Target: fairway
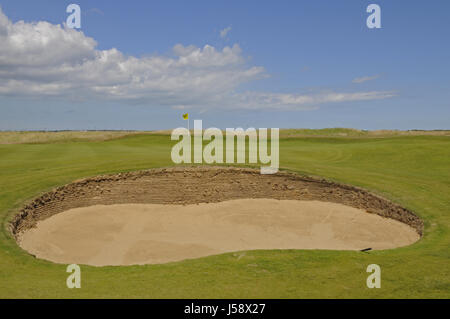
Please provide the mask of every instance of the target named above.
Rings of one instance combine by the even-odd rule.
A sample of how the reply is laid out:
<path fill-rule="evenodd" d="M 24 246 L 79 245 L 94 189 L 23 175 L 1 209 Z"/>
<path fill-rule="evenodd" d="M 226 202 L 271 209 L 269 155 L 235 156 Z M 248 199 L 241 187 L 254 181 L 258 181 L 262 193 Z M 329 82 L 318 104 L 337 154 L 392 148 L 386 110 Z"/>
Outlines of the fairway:
<path fill-rule="evenodd" d="M 323 177 L 328 180 L 361 187 L 390 200 L 415 213 L 424 221 L 423 237 L 413 245 L 392 249 L 366 252 L 321 250 L 246 250 L 156 265 L 94 267 L 82 266 L 83 288 L 71 290 L 66 287 L 66 266 L 35 258 L 20 248 L 11 234 L 9 224 L 13 217 L 26 203 L 58 186 L 66 185 L 76 180 L 93 176 L 173 166 L 170 155 L 173 143 L 168 135 L 129 135 L 118 139 L 86 141 L 60 140 L 48 143 L 0 145 L 0 211 L 2 223 L 2 232 L 0 240 L 0 298 L 450 298 L 450 210 L 450 140 L 448 136 L 385 136 L 325 137 L 289 136 L 281 134 L 280 145 L 280 168 L 300 174 Z M 382 270 L 382 289 L 368 289 L 366 285 L 367 266 L 371 264 L 379 264 Z"/>

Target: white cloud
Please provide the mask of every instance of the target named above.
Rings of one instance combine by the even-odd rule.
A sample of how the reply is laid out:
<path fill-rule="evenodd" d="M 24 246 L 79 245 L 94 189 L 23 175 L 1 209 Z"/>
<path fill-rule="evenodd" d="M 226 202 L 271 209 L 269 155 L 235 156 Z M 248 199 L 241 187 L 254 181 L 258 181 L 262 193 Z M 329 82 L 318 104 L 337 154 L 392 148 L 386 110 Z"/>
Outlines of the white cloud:
<path fill-rule="evenodd" d="M 258 109 L 262 106 L 265 106 L 269 108 L 283 110 L 303 110 L 316 109 L 319 105 L 329 103 L 347 102 L 358 101 L 373 100 L 390 98 L 396 96 L 396 93 L 392 91 L 380 91 L 364 92 L 348 93 L 328 91 L 309 94 L 287 94 L 271 93 L 249 92 L 235 96 L 235 99 L 240 100 L 239 104 L 248 109 Z"/>
<path fill-rule="evenodd" d="M 380 77 L 380 75 L 376 75 L 372 76 L 369 76 L 359 77 L 352 80 L 352 83 L 357 83 L 355 84 L 363 83 L 369 81 L 374 80 Z"/>
<path fill-rule="evenodd" d="M 98 14 L 103 16 L 104 14 L 104 12 L 98 8 L 92 8 L 87 10 L 87 14 L 93 13 L 94 14 Z"/>
<path fill-rule="evenodd" d="M 227 35 L 232 29 L 232 27 L 230 26 L 228 27 L 227 27 L 224 29 L 220 31 L 220 34 L 221 38 L 225 38 Z"/>
<path fill-rule="evenodd" d="M 379 99 L 393 97 L 393 92 L 370 92 L 348 93 L 325 92 L 313 94 L 285 94 L 258 92 L 237 93 L 242 84 L 267 77 L 265 69 L 259 66 L 249 66 L 238 44 L 220 49 L 207 45 L 202 47 L 175 45 L 172 56 L 155 55 L 141 58 L 125 55 L 115 48 L 108 50 L 98 50 L 96 41 L 80 32 L 47 22 L 27 23 L 22 21 L 13 23 L 5 16 L 0 7 L 0 96 L 58 97 L 65 99 L 98 100 L 102 99 L 141 102 L 153 107 L 197 108 L 203 109 L 222 108 L 272 109 L 310 109 L 324 103 Z"/>

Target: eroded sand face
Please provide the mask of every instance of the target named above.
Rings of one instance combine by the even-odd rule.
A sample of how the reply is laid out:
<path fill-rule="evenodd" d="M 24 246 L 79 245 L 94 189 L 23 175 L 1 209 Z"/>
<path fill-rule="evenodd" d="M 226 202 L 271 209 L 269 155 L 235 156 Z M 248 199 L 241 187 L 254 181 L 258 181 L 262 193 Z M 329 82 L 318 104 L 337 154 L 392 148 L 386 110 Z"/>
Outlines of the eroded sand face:
<path fill-rule="evenodd" d="M 176 205 L 140 204 L 102 205 L 72 209 L 38 222 L 37 227 L 26 231 L 19 236 L 20 246 L 38 258 L 66 264 L 85 264 L 97 266 L 116 265 L 151 264 L 162 263 L 200 257 L 234 251 L 264 249 L 331 249 L 336 250 L 387 249 L 412 244 L 420 238 L 416 231 L 408 225 L 351 207 L 330 202 L 263 199 L 238 199 L 224 202 L 182 206 Z"/>

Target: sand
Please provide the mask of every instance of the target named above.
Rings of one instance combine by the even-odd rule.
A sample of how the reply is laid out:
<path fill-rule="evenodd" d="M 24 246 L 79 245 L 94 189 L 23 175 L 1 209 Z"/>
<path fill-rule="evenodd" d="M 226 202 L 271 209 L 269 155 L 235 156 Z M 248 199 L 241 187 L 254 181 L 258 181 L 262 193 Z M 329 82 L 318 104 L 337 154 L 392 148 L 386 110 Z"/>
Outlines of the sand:
<path fill-rule="evenodd" d="M 217 203 L 232 200 L 254 198 L 311 201 L 315 200 L 342 204 L 405 223 L 413 228 L 421 235 L 423 230 L 423 221 L 411 211 L 397 204 L 363 189 L 318 178 L 303 176 L 291 172 L 281 171 L 273 175 L 261 175 L 259 169 L 227 167 L 198 166 L 194 167 L 183 167 L 163 168 L 91 177 L 75 181 L 43 194 L 23 206 L 10 223 L 10 229 L 15 238 L 20 233 L 35 226 L 40 221 L 71 209 L 99 205 L 132 204 L 189 205 L 204 203 Z"/>
<path fill-rule="evenodd" d="M 420 238 L 417 232 L 406 224 L 341 204 L 317 201 L 280 200 L 272 199 L 240 199 L 221 202 L 189 205 L 133 204 L 100 205 L 72 209 L 38 222 L 36 227 L 27 230 L 19 235 L 18 240 L 21 247 L 37 257 L 58 263 L 69 264 L 75 263 L 97 266 L 118 265 L 157 264 L 230 252 L 261 249 L 328 249 L 337 250 L 388 249 L 412 244 Z"/>

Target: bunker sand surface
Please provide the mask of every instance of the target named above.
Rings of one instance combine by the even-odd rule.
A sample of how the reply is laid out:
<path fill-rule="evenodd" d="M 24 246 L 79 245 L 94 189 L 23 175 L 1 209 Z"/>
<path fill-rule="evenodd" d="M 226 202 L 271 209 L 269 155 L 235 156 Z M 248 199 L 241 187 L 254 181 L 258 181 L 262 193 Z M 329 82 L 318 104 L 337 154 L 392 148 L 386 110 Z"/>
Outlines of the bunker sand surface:
<path fill-rule="evenodd" d="M 269 199 L 239 199 L 215 203 L 206 203 L 186 205 L 136 204 L 102 205 L 72 209 L 39 222 L 36 227 L 22 233 L 19 237 L 20 246 L 37 257 L 59 263 L 72 264 L 85 264 L 97 266 L 118 265 L 151 264 L 163 263 L 236 251 L 262 249 L 313 249 L 358 250 L 370 247 L 374 249 L 388 249 L 408 245 L 417 241 L 420 237 L 416 230 L 401 222 L 367 213 L 363 210 L 336 203 L 316 201 L 283 200 Z"/>

